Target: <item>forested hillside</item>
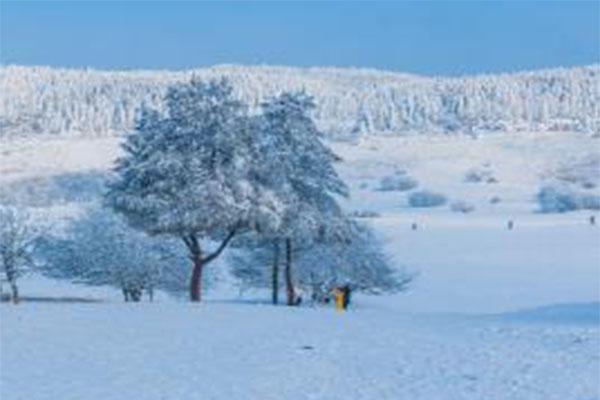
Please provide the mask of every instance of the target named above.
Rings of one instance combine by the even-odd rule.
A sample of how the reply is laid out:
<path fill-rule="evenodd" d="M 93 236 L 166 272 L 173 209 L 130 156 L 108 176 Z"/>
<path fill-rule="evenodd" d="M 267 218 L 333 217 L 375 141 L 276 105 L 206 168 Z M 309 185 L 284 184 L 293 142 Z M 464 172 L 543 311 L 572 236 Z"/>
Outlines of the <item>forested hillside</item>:
<path fill-rule="evenodd" d="M 0 135 L 7 136 L 41 134 L 68 134 L 90 136 L 102 136 L 120 134 L 131 129 L 138 109 L 143 104 L 162 108 L 161 100 L 168 85 L 174 82 L 187 80 L 193 75 L 203 78 L 225 76 L 231 80 L 240 97 L 254 108 L 263 100 L 284 90 L 305 90 L 316 97 L 315 118 L 320 127 L 335 138 L 346 138 L 375 133 L 397 135 L 452 132 L 475 133 L 528 130 L 597 132 L 600 128 L 599 104 L 600 100 L 599 65 L 584 67 L 509 74 L 454 78 L 435 78 L 370 70 L 325 68 L 301 68 L 258 66 L 221 66 L 180 72 L 160 71 L 107 71 L 64 69 L 42 67 L 0 66 Z"/>

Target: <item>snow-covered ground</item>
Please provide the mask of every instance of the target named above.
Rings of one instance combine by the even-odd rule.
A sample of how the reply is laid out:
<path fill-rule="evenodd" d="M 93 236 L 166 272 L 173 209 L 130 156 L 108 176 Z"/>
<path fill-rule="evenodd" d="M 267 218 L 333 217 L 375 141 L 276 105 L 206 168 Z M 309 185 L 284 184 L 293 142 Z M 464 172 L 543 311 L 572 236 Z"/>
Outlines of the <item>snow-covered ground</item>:
<path fill-rule="evenodd" d="M 600 140 L 581 134 L 496 134 L 476 139 L 462 136 L 372 137 L 358 144 L 334 143 L 335 151 L 344 158 L 337 168 L 352 188 L 352 197 L 343 203 L 349 211 L 370 212 L 372 217 L 363 219 L 373 226 L 396 263 L 419 275 L 408 293 L 377 297 L 357 296 L 354 310 L 342 315 L 329 308 L 291 308 L 266 306 L 255 292 L 242 297 L 226 282 L 209 294 L 207 303 L 197 306 L 161 298 L 154 304 L 122 304 L 117 292 L 106 288 L 90 289 L 28 276 L 21 284 L 22 295 L 85 296 L 106 301 L 93 304 L 54 304 L 28 303 L 0 306 L 0 394 L 3 399 L 275 399 L 527 399 L 600 400 L 600 226 L 589 224 L 589 217 L 599 213 L 585 210 L 561 214 L 541 214 L 535 197 L 541 185 L 562 181 L 569 170 L 569 185 L 587 184 L 586 193 L 598 195 Z M 0 142 L 0 191 L 17 189 L 29 200 L 58 176 L 76 183 L 108 170 L 119 151 L 117 138 L 87 139 L 43 138 Z M 93 195 L 95 185 L 64 185 L 64 181 L 45 192 L 44 201 L 36 202 L 36 214 L 54 225 L 78 208 L 73 199 Z M 409 208 L 409 195 L 424 189 L 447 197 L 446 204 L 432 208 Z M 380 191 L 383 177 L 410 177 L 418 186 L 406 191 Z M 82 191 L 57 204 L 47 199 L 62 190 Z"/>
<path fill-rule="evenodd" d="M 290 308 L 238 303 L 193 304 L 151 304 L 38 305 L 28 304 L 2 307 L 2 349 L 1 394 L 7 400 L 143 399 L 148 400 L 183 399 L 400 399 L 425 400 L 470 399 L 589 400 L 598 398 L 598 347 L 600 343 L 597 326 L 583 320 L 566 323 L 557 318 L 551 324 L 536 322 L 534 318 L 512 321 L 506 317 L 480 318 L 457 316 L 431 316 L 403 314 L 391 307 L 365 307 L 341 315 L 330 309 Z"/>

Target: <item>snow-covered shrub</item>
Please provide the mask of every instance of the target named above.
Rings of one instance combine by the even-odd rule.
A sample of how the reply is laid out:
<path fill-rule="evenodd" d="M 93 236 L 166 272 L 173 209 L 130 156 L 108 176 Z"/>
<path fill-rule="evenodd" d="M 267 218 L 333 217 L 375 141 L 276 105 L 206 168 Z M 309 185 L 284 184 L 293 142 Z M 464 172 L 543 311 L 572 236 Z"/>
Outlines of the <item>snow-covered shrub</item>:
<path fill-rule="evenodd" d="M 411 193 L 408 198 L 408 204 L 412 207 L 418 208 L 433 207 L 441 206 L 447 203 L 447 198 L 443 194 L 425 190 Z"/>
<path fill-rule="evenodd" d="M 559 213 L 583 209 L 600 210 L 600 196 L 598 195 L 575 191 L 566 187 L 549 185 L 541 188 L 537 195 L 537 200 L 541 211 L 545 213 Z"/>
<path fill-rule="evenodd" d="M 37 240 L 36 258 L 41 261 L 38 270 L 47 277 L 66 280 L 91 286 L 110 285 L 121 290 L 126 301 L 139 301 L 144 290 L 151 296 L 156 288 L 175 293 L 180 293 L 187 290 L 187 277 L 191 268 L 186 258 L 182 247 L 178 242 L 148 236 L 129 227 L 122 218 L 107 210 L 99 209 L 92 209 L 70 224 L 64 236 L 47 235 Z"/>
<path fill-rule="evenodd" d="M 464 181 L 468 183 L 479 183 L 483 182 L 490 183 L 495 183 L 498 181 L 492 175 L 491 171 L 483 169 L 472 169 L 467 171 L 464 177 Z"/>
<path fill-rule="evenodd" d="M 375 218 L 380 217 L 380 214 L 377 212 L 369 210 L 356 210 L 349 213 L 350 218 L 351 217 L 358 218 Z"/>
<path fill-rule="evenodd" d="M 450 209 L 455 212 L 468 213 L 474 211 L 475 207 L 471 204 L 468 203 L 464 201 L 455 201 L 457 202 L 453 202 L 450 206 Z"/>
<path fill-rule="evenodd" d="M 418 182 L 414 179 L 406 175 L 402 174 L 393 175 L 387 176 L 381 179 L 379 188 L 377 189 L 380 191 L 407 191 L 415 188 L 418 186 Z"/>
<path fill-rule="evenodd" d="M 548 186 L 541 188 L 537 195 L 537 199 L 542 212 L 548 213 L 557 212 L 564 212 L 576 210 L 577 206 L 572 194 L 567 191 L 562 191 L 552 186 Z"/>
<path fill-rule="evenodd" d="M 599 210 L 600 210 L 600 196 L 591 194 L 582 194 L 578 199 L 578 204 L 580 209 Z"/>
<path fill-rule="evenodd" d="M 500 197 L 496 196 L 495 196 L 493 197 L 489 200 L 490 205 L 491 204 L 497 204 L 501 202 L 503 200 Z"/>

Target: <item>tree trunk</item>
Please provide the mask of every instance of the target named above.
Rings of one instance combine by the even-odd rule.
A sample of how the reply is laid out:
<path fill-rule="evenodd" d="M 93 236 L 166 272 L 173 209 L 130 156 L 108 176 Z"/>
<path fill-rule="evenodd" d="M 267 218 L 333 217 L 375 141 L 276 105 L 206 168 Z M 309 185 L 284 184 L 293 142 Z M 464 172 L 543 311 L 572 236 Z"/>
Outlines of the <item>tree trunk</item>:
<path fill-rule="evenodd" d="M 272 270 L 272 304 L 278 304 L 279 294 L 279 264 L 280 252 L 279 241 L 277 238 L 274 243 L 274 252 Z"/>
<path fill-rule="evenodd" d="M 285 271 L 285 279 L 287 299 L 287 305 L 291 306 L 295 305 L 295 294 L 292 276 L 292 243 L 290 238 L 286 238 L 285 243 L 286 258 Z"/>
<path fill-rule="evenodd" d="M 193 268 L 190 283 L 190 300 L 193 302 L 200 302 L 201 298 L 201 294 L 202 274 L 204 266 L 214 260 L 220 255 L 227 245 L 235 235 L 238 228 L 236 225 L 230 232 L 221 243 L 217 249 L 207 256 L 203 258 L 202 255 L 202 250 L 199 239 L 195 233 L 192 233 L 186 236 L 182 236 L 182 239 L 186 245 L 190 252 L 190 257 L 193 263 Z"/>
<path fill-rule="evenodd" d="M 13 280 L 14 281 L 10 281 L 11 295 L 11 300 L 13 304 L 17 304 L 19 302 L 19 298 L 18 287 L 15 281 Z"/>
<path fill-rule="evenodd" d="M 192 255 L 193 267 L 192 274 L 190 284 L 190 300 L 193 302 L 201 302 L 201 288 L 203 267 L 204 265 L 200 255 Z"/>

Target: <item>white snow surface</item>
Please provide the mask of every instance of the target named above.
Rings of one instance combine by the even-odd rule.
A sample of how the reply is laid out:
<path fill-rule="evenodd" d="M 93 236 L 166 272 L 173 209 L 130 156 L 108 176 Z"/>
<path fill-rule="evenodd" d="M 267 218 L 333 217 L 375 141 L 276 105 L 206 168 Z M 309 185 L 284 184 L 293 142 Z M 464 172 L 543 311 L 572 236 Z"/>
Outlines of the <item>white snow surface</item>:
<path fill-rule="evenodd" d="M 599 212 L 586 210 L 560 214 L 541 214 L 535 196 L 541 185 L 564 181 L 561 171 L 573 171 L 578 180 L 569 185 L 598 181 L 596 162 L 600 155 L 599 139 L 576 133 L 523 133 L 491 135 L 475 139 L 466 136 L 368 137 L 357 143 L 331 143 L 343 160 L 337 167 L 353 193 L 343 204 L 350 211 L 368 211 L 377 216 L 365 219 L 382 239 L 395 264 L 419 274 L 409 292 L 375 297 L 357 295 L 351 312 L 339 313 L 330 308 L 291 308 L 266 305 L 267 295 L 255 292 L 240 296 L 227 278 L 208 293 L 207 302 L 196 306 L 162 296 L 153 304 L 123 304 L 117 291 L 107 288 L 90 288 L 29 276 L 21 281 L 22 295 L 88 297 L 102 302 L 89 304 L 23 303 L 17 306 L 0 304 L 0 396 L 3 400 L 84 399 L 96 400 L 153 399 L 428 399 L 600 400 L 600 227 L 590 225 L 588 219 Z M 49 138 L 0 140 L 0 188 L 29 185 L 34 197 L 41 183 L 71 174 L 106 173 L 119 153 L 119 138 Z M 60 226 L 64 218 L 74 215 L 81 206 L 75 201 L 31 206 L 36 216 L 50 225 Z M 406 195 L 417 190 L 430 190 L 447 196 L 448 204 L 433 208 L 409 208 Z M 418 181 L 418 187 L 407 191 L 378 191 L 382 177 L 403 173 Z M 459 201 L 474 206 L 471 213 L 452 212 L 452 204 Z M 473 171 L 485 178 L 478 183 L 464 178 Z M 223 260 L 209 268 L 224 270 Z M 598 195 L 598 186 L 582 190 Z M 512 231 L 507 229 L 508 220 L 515 222 Z"/>
<path fill-rule="evenodd" d="M 2 363 L 0 391 L 4 400 L 143 399 L 147 400 L 186 399 L 411 399 L 415 400 L 480 399 L 580 400 L 598 398 L 598 348 L 600 344 L 597 326 L 583 324 L 545 324 L 453 316 L 417 316 L 400 313 L 391 306 L 360 308 L 346 313 L 337 313 L 331 309 L 290 308 L 241 303 L 193 305 L 185 303 L 158 304 L 32 305 L 2 306 Z"/>

